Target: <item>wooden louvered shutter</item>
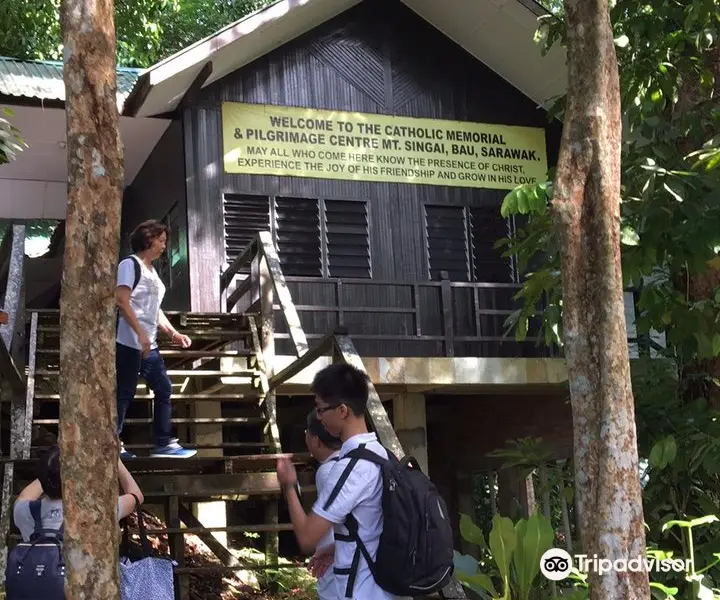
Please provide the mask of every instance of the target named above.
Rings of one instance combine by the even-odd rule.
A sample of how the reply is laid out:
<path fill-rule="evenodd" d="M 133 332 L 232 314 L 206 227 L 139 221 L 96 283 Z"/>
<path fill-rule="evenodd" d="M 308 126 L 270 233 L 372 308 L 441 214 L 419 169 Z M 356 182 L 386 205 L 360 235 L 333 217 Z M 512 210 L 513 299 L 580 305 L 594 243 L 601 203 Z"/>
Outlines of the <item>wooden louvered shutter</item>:
<path fill-rule="evenodd" d="M 270 207 L 270 198 L 266 196 L 261 196 L 234 194 L 224 194 L 224 230 L 226 262 L 230 263 L 237 257 L 260 231 L 267 231 L 270 227 L 269 211 Z M 249 273 L 249 266 L 239 271 L 243 273 Z"/>
<path fill-rule="evenodd" d="M 464 207 L 426 205 L 425 209 L 428 257 L 429 261 L 429 273 L 431 280 L 438 280 L 441 271 L 447 271 L 450 279 L 454 281 L 469 281 L 469 270 L 467 234 L 465 211 Z"/>
<path fill-rule="evenodd" d="M 365 201 L 353 201 L 325 200 L 325 226 L 327 249 L 328 276 L 333 277 L 358 278 L 371 278 L 371 273 L 367 205 Z"/>
<path fill-rule="evenodd" d="M 318 201 L 313 199 L 278 197 L 275 200 L 275 221 L 276 243 L 281 264 L 285 275 L 306 276 L 322 276 L 320 225 Z"/>
<path fill-rule="evenodd" d="M 500 239 L 509 235 L 509 220 L 501 216 L 499 207 L 470 208 L 470 226 L 472 249 L 473 271 L 473 280 L 481 282 L 504 283 L 511 283 L 515 281 L 513 262 L 508 258 L 501 256 L 506 248 L 494 248 L 495 243 Z"/>

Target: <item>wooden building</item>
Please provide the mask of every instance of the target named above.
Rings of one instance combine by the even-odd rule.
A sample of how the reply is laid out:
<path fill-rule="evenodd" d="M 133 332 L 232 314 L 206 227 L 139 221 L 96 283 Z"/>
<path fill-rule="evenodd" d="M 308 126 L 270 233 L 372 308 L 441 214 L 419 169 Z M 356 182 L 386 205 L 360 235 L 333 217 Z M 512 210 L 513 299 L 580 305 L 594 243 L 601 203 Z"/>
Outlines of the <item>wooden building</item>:
<path fill-rule="evenodd" d="M 173 228 L 167 254 L 160 268 L 168 290 L 164 308 L 184 314 L 256 313 L 264 284 L 258 262 L 234 269 L 249 244 L 272 241 L 289 295 L 276 288 L 273 329 L 260 336 L 269 379 L 297 363 L 303 339 L 312 347 L 339 327 L 347 331 L 405 451 L 418 457 L 456 512 L 472 510 L 471 473 L 498 465 L 486 455 L 514 438 L 545 437 L 559 460 L 571 453 L 572 431 L 564 359 L 531 336 L 522 344 L 505 334 L 504 322 L 515 309 L 520 280 L 516 265 L 493 246 L 519 224 L 500 216 L 502 198 L 516 185 L 541 179 L 557 159 L 561 124 L 549 120 L 544 104 L 565 90 L 565 57 L 558 47 L 544 57 L 532 39 L 542 8 L 531 0 L 280 0 L 144 71 L 132 74 L 134 82 L 119 100 L 128 164 L 133 165 L 123 201 L 123 239 L 142 219 L 162 218 Z M 333 359 L 329 352 L 283 380 L 274 391 L 283 451 L 302 451 L 302 420 L 312 400 L 306 395 L 313 373 Z M 219 401 L 197 403 L 192 418 L 207 419 L 195 429 L 196 441 L 217 441 L 213 456 L 223 456 L 223 441 L 241 442 Z M 36 205 L 42 208 L 18 218 L 48 217 L 63 218 L 61 189 Z M 522 486 L 510 476 L 501 487 L 501 508 L 510 506 Z M 0 100 L 38 111 L 38 100 L 12 98 L 0 81 Z M 228 369 L 214 389 L 236 385 L 237 359 L 227 358 Z M 299 316 L 299 328 L 287 327 L 288 299 Z M 0 193 L 11 188 L 0 172 Z"/>
<path fill-rule="evenodd" d="M 223 289 L 220 276 L 260 230 L 270 231 L 303 328 L 311 345 L 337 327 L 346 327 L 394 418 L 401 439 L 429 460 L 429 473 L 457 499 L 455 471 L 470 473 L 491 464 L 486 454 L 511 439 L 531 435 L 550 437 L 560 458 L 569 454 L 572 436 L 563 361 L 531 335 L 524 344 L 505 334 L 504 321 L 513 310 L 520 279 L 515 265 L 493 246 L 517 225 L 498 210 L 506 193 L 519 183 L 541 177 L 556 161 L 562 124 L 550 121 L 542 105 L 564 90 L 565 57 L 558 50 L 543 58 L 532 40 L 541 8 L 531 0 L 482 1 L 356 0 L 294 2 L 287 0 L 270 6 L 144 72 L 125 103 L 123 115 L 173 119 L 125 195 L 123 218 L 126 233 L 146 217 L 164 218 L 175 229 L 166 267 L 169 289 L 168 306 L 178 310 L 219 311 L 243 275 Z M 292 361 L 292 338 L 275 307 L 276 370 Z M 280 421 L 288 423 L 308 405 L 280 398 Z M 321 359 L 282 391 L 302 394 Z M 244 311 L 253 301 L 245 294 L 232 309 Z M 429 150 L 406 151 L 416 141 L 428 143 Z M 513 157 L 511 146 L 531 153 Z"/>

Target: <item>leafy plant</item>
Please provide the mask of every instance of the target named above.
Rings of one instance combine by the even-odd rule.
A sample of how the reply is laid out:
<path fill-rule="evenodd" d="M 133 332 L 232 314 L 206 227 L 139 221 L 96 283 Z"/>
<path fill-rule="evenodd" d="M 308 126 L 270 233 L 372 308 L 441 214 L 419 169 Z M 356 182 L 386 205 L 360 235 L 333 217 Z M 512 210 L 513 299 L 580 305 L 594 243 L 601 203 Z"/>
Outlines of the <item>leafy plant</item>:
<path fill-rule="evenodd" d="M 0 109 L 0 165 L 7 163 L 15 159 L 17 153 L 22 151 L 27 145 L 21 136 L 19 130 L 14 126 L 10 122 L 6 117 L 12 117 L 13 113 L 10 109 L 4 107 Z"/>
<path fill-rule="evenodd" d="M 534 583 L 540 571 L 540 558 L 552 545 L 554 538 L 554 532 L 548 520 L 536 511 L 527 519 L 520 519 L 515 524 L 508 518 L 496 514 L 493 520 L 493 525 L 487 544 L 482 532 L 467 514 L 461 515 L 460 526 L 461 535 L 467 541 L 479 547 L 485 558 L 479 562 L 470 556 L 455 553 L 455 566 L 458 580 L 487 600 L 529 600 L 534 589 Z M 493 580 L 499 584 L 500 593 Z M 494 564 L 494 568 L 489 565 L 490 559 Z M 479 567 L 483 567 L 487 572 L 481 571 Z"/>

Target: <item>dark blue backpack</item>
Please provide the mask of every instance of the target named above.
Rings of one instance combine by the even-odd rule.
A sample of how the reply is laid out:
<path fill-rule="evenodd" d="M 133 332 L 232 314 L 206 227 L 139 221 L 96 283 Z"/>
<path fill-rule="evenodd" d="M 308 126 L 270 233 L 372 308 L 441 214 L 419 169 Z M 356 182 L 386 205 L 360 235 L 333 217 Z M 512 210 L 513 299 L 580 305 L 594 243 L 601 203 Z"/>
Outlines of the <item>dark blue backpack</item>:
<path fill-rule="evenodd" d="M 351 567 L 346 569 L 334 568 L 334 574 L 348 575 L 345 598 L 355 598 L 354 586 L 361 558 L 365 560 L 377 585 L 393 595 L 415 597 L 433 594 L 449 584 L 454 571 L 453 556 L 454 544 L 452 528 L 447 507 L 436 487 L 422 471 L 414 457 L 406 456 L 400 461 L 386 448 L 389 459 L 385 459 L 361 445 L 343 456 L 351 459 L 324 506 L 325 511 L 337 497 L 355 465 L 361 459 L 379 465 L 383 484 L 382 507 L 384 522 L 375 559 L 372 558 L 359 535 L 358 523 L 353 514 L 346 515 L 345 525 L 350 535 L 334 534 L 337 543 L 354 543 L 355 549 Z"/>
<path fill-rule="evenodd" d="M 59 530 L 43 529 L 41 518 L 41 499 L 28 503 L 35 525 L 35 529 L 28 542 L 21 542 L 9 553 L 6 571 L 6 600 L 65 600 L 64 588 L 65 580 L 65 567 L 63 555 L 63 545 L 64 525 Z"/>

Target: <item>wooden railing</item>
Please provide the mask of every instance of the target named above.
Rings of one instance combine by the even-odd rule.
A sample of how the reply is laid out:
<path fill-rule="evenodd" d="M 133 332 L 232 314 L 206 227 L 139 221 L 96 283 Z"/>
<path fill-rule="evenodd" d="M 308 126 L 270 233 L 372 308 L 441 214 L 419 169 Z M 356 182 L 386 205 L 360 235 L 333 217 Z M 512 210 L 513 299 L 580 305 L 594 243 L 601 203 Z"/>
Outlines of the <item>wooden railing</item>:
<path fill-rule="evenodd" d="M 23 289 L 25 233 L 25 226 L 21 224 L 12 224 L 7 230 L 0 246 L 0 304 L 3 316 L 0 325 L 0 400 L 2 409 L 9 405 L 11 426 L 9 446 L 9 457 L 15 460 L 29 457 L 30 435 L 31 430 L 30 423 L 32 418 L 27 409 L 30 398 L 23 375 L 25 319 Z M 14 462 L 4 462 L 2 472 L 2 492 L 0 502 L 0 577 L 4 577 L 8 551 L 5 542 L 10 525 L 10 519 L 13 495 Z M 0 455 L 5 445 L 0 438 Z"/>
<path fill-rule="evenodd" d="M 517 342 L 512 334 L 507 334 L 505 322 L 520 305 L 514 298 L 521 285 L 504 283 L 450 281 L 445 275 L 438 282 L 429 280 L 408 282 L 342 278 L 324 278 L 287 276 L 286 280 L 296 298 L 312 297 L 312 304 L 300 302 L 294 306 L 302 318 L 308 340 L 321 339 L 329 328 L 346 327 L 351 330 L 353 340 L 360 342 L 374 355 L 379 351 L 399 353 L 382 355 L 428 356 L 554 356 L 558 351 L 547 346 L 535 334 L 538 328 L 532 325 L 530 334 L 523 342 Z M 287 339 L 287 334 L 281 331 L 275 336 L 279 340 Z"/>
<path fill-rule="evenodd" d="M 24 305 L 22 294 L 25 233 L 25 225 L 10 225 L 7 230 L 0 246 L 0 298 L 2 302 L 0 306 L 4 316 L 5 323 L 0 324 L 0 377 L 15 394 L 21 394 L 26 387 L 17 365 L 20 364 L 23 356 L 21 340 L 22 336 L 18 332 L 24 333 Z"/>
<path fill-rule="evenodd" d="M 245 303 L 248 312 L 259 314 L 260 322 L 255 335 L 258 353 L 263 362 L 268 384 L 266 400 L 274 410 L 275 390 L 279 384 L 301 371 L 322 356 L 332 351 L 333 361 L 346 362 L 366 373 L 364 365 L 346 331 L 338 331 L 331 334 L 313 348 L 309 349 L 305 333 L 282 271 L 281 264 L 269 232 L 261 232 L 221 275 L 220 284 L 224 311 L 231 311 L 243 297 L 248 297 Z M 370 381 L 370 391 L 367 408 L 368 417 L 381 442 L 400 458 L 405 455 L 374 385 Z M 275 351 L 274 311 L 276 295 L 278 300 L 280 312 L 298 360 L 276 375 L 273 366 Z M 239 271 L 250 264 L 250 274 L 229 294 L 229 286 Z"/>
<path fill-rule="evenodd" d="M 352 365 L 367 375 L 363 362 L 346 330 L 335 330 L 312 348 L 308 348 L 307 339 L 285 278 L 282 271 L 281 264 L 269 232 L 261 232 L 221 275 L 220 284 L 224 311 L 231 311 L 243 297 L 248 296 L 245 312 L 259 314 L 260 327 L 254 315 L 249 315 L 252 343 L 257 353 L 260 368 L 266 373 L 262 384 L 273 438 L 277 437 L 275 390 L 278 386 L 306 368 L 319 358 L 331 353 L 333 363 L 342 362 Z M 400 459 L 405 453 L 374 385 L 368 376 L 369 392 L 366 414 L 380 442 Z M 280 312 L 288 331 L 297 359 L 279 373 L 274 374 L 275 338 L 274 324 L 275 294 L 278 299 Z M 454 577 L 440 595 L 444 598 L 467 598 L 464 589 Z M 229 288 L 236 275 L 249 264 L 251 273 L 228 294 Z"/>

